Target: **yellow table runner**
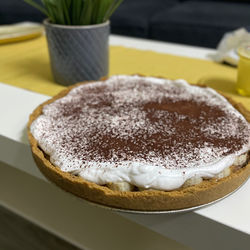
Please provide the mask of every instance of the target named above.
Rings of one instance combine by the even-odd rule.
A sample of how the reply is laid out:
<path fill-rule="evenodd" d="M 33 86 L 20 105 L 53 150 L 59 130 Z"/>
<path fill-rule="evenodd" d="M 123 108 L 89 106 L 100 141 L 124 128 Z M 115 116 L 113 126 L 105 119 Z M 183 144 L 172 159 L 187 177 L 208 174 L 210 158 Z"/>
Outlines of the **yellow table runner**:
<path fill-rule="evenodd" d="M 203 83 L 213 88 L 224 92 L 232 97 L 237 101 L 242 103 L 250 110 L 250 98 L 239 96 L 234 89 L 237 71 L 235 68 L 205 60 L 195 59 L 191 58 L 158 53 L 150 51 L 145 51 L 116 46 L 112 46 L 110 50 L 110 75 L 119 74 L 133 74 L 138 73 L 146 75 L 167 77 L 173 79 L 182 78 L 192 83 Z M 54 83 L 50 69 L 47 47 L 45 36 L 39 38 L 23 42 L 0 45 L 0 81 L 6 83 L 22 88 L 48 95 L 53 96 L 65 87 Z"/>

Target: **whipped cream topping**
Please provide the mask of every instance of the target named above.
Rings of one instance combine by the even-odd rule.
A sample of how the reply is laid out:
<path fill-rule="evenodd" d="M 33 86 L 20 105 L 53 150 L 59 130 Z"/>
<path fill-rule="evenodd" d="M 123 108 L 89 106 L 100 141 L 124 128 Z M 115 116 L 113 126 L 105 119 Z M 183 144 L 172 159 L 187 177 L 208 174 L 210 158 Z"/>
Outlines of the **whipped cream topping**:
<path fill-rule="evenodd" d="M 173 190 L 183 185 L 185 181 L 193 177 L 212 178 L 227 167 L 232 165 L 236 157 L 250 150 L 250 125 L 245 119 L 227 100 L 212 89 L 190 85 L 184 80 L 169 80 L 151 77 L 129 76 L 120 75 L 111 77 L 107 80 L 81 85 L 73 89 L 64 97 L 43 107 L 43 113 L 31 124 L 31 132 L 44 152 L 50 157 L 50 161 L 63 171 L 78 175 L 89 181 L 102 185 L 111 182 L 125 181 L 139 187 L 163 190 Z"/>

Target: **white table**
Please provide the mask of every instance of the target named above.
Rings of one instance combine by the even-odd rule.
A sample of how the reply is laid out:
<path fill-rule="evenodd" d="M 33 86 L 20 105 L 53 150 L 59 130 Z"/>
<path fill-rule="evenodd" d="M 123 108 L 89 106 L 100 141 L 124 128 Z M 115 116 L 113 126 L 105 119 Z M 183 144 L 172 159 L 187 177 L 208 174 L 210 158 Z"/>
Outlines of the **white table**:
<path fill-rule="evenodd" d="M 209 249 L 245 250 L 250 249 L 250 179 L 245 185 L 232 195 L 223 200 L 204 208 L 191 212 L 180 214 L 143 215 L 124 213 L 118 213 L 93 206 L 61 190 L 48 182 L 37 169 L 31 155 L 26 133 L 26 125 L 29 115 L 36 106 L 50 97 L 0 83 L 0 161 L 2 165 L 0 169 L 0 204 L 19 214 L 29 220 L 82 248 L 89 249 L 188 249 L 187 247 L 194 249 L 211 250 Z M 208 55 L 214 53 L 214 50 L 181 45 L 115 36 L 111 36 L 110 43 L 114 45 L 121 45 L 141 49 L 148 49 L 160 52 L 209 60 Z"/>

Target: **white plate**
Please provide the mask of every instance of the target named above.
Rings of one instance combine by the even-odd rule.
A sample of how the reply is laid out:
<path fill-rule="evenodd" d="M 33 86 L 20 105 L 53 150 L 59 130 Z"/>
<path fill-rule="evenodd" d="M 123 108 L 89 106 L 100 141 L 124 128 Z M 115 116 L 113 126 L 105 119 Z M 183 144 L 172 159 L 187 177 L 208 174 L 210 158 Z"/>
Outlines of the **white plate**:
<path fill-rule="evenodd" d="M 192 211 L 197 209 L 202 208 L 206 206 L 211 205 L 215 203 L 224 199 L 232 194 L 242 187 L 247 180 L 245 182 L 241 184 L 238 188 L 234 190 L 230 193 L 218 199 L 205 204 L 200 205 L 182 209 L 174 210 L 153 211 L 135 210 L 125 209 L 113 207 L 108 206 L 104 205 L 80 198 L 78 199 L 81 199 L 94 206 L 110 210 L 116 212 L 120 212 L 136 214 L 167 214 L 182 213 Z"/>
<path fill-rule="evenodd" d="M 1 25 L 0 28 L 0 44 L 15 42 L 31 39 L 42 35 L 44 31 L 43 25 L 35 23 L 25 22 L 24 23 L 20 23 L 11 25 Z"/>

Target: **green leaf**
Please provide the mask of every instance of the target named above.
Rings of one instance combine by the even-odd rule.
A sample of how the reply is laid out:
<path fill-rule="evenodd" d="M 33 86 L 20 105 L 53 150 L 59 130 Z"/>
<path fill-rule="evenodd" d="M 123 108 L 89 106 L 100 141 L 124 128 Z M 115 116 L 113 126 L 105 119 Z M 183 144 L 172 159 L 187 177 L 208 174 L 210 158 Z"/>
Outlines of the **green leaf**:
<path fill-rule="evenodd" d="M 36 8 L 46 15 L 48 16 L 49 20 L 53 23 L 57 24 L 72 25 L 86 25 L 102 23 L 108 20 L 113 13 L 121 3 L 124 0 L 40 0 L 41 4 L 36 3 L 34 0 L 23 0 L 27 3 Z"/>
<path fill-rule="evenodd" d="M 43 0 L 43 2 L 48 13 L 49 18 L 52 23 L 61 24 L 62 24 L 61 20 L 60 19 L 60 13 L 58 13 L 57 6 L 54 5 L 53 2 L 52 2 L 48 0 Z"/>
<path fill-rule="evenodd" d="M 90 25 L 91 23 L 92 14 L 93 2 L 92 0 L 84 0 L 84 7 L 81 13 L 80 20 L 81 25 Z"/>
<path fill-rule="evenodd" d="M 120 5 L 123 1 L 124 0 L 114 0 L 112 4 L 110 6 L 108 10 L 105 14 L 104 19 L 103 17 L 103 22 L 106 22 L 111 16 Z"/>
<path fill-rule="evenodd" d="M 101 1 L 99 9 L 98 18 L 97 16 L 97 21 L 98 23 L 102 23 L 104 18 L 105 14 L 109 8 L 110 3 L 112 3 L 112 0 L 108 0 L 104 1 Z"/>
<path fill-rule="evenodd" d="M 72 3 L 72 23 L 73 25 L 77 25 L 79 22 L 80 14 L 82 6 L 81 7 L 82 3 L 82 0 L 73 0 Z"/>
<path fill-rule="evenodd" d="M 70 25 L 71 25 L 71 21 L 69 11 L 71 3 L 71 0 L 62 0 L 62 5 L 63 11 L 65 18 L 66 21 L 65 24 Z"/>

